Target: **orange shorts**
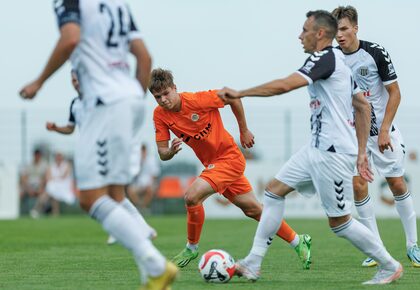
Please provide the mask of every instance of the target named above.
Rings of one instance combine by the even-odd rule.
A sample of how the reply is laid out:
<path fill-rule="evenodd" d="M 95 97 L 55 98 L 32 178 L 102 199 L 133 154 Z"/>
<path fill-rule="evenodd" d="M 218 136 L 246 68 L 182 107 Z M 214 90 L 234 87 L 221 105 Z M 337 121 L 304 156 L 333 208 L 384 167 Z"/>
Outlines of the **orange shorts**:
<path fill-rule="evenodd" d="M 243 173 L 245 169 L 245 160 L 243 156 L 238 157 L 238 158 L 226 160 L 227 159 L 215 161 L 214 163 L 210 164 L 204 169 L 199 177 L 207 181 L 212 187 L 215 191 L 221 194 L 231 201 L 232 201 L 236 195 L 244 194 L 252 191 L 252 188 L 248 180 Z"/>

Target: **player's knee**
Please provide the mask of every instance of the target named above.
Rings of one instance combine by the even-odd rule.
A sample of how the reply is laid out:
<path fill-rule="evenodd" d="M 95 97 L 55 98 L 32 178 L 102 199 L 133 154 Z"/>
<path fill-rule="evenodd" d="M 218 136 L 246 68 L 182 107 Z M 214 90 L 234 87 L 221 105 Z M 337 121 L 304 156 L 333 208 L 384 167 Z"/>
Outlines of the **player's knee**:
<path fill-rule="evenodd" d="M 199 204 L 200 200 L 199 196 L 190 191 L 187 191 L 184 196 L 184 200 L 186 205 L 189 206 L 194 206 Z"/>
<path fill-rule="evenodd" d="M 261 211 L 256 209 L 251 209 L 249 210 L 244 210 L 244 214 L 248 217 L 252 218 L 256 220 L 260 220 L 259 219 L 261 215 Z"/>
<path fill-rule="evenodd" d="M 396 196 L 401 195 L 407 192 L 407 187 L 405 182 L 403 178 L 391 178 L 393 179 L 388 179 L 388 183 L 391 191 L 392 191 L 393 195 Z"/>

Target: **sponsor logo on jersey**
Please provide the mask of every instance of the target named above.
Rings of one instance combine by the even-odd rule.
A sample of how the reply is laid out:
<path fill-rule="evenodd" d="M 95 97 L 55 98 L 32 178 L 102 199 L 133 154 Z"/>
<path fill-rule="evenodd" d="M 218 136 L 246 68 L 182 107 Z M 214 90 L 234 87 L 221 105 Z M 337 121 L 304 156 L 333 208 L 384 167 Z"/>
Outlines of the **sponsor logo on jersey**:
<path fill-rule="evenodd" d="M 210 170 L 211 169 L 215 168 L 215 165 L 213 164 L 209 164 L 207 168 L 208 169 Z"/>
<path fill-rule="evenodd" d="M 369 70 L 368 67 L 364 66 L 363 66 L 358 69 L 358 73 L 362 76 L 367 76 L 369 74 Z"/>
<path fill-rule="evenodd" d="M 195 113 L 194 112 L 191 116 L 191 120 L 195 122 L 197 122 L 199 119 L 199 115 Z"/>
<path fill-rule="evenodd" d="M 211 123 L 208 123 L 206 127 L 198 132 L 198 133 L 191 136 L 187 136 L 183 134 L 180 134 L 180 138 L 182 138 L 184 142 L 184 143 L 188 143 L 188 141 L 192 138 L 196 140 L 203 140 L 208 137 L 211 132 L 212 126 L 211 128 Z"/>
<path fill-rule="evenodd" d="M 305 72 L 309 74 L 311 71 L 311 70 L 315 65 L 315 63 L 311 61 L 309 61 L 304 65 L 305 66 L 301 69 Z"/>

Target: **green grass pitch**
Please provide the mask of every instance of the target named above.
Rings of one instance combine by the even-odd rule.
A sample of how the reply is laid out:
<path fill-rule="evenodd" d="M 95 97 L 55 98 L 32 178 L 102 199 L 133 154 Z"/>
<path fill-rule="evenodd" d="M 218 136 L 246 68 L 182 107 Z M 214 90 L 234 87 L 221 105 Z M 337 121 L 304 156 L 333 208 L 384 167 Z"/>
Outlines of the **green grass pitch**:
<path fill-rule="evenodd" d="M 128 252 L 119 245 L 107 246 L 105 242 L 107 235 L 96 222 L 87 217 L 70 216 L 61 218 L 46 218 L 38 220 L 22 219 L 15 221 L 0 221 L 0 289 L 38 289 L 43 290 L 56 289 L 138 289 L 138 275 L 134 262 Z M 235 277 L 227 284 L 208 284 L 202 281 L 197 270 L 198 259 L 180 271 L 180 275 L 173 287 L 174 290 L 237 289 L 318 289 L 420 289 L 420 269 L 413 268 L 406 259 L 404 234 L 399 220 L 380 220 L 379 225 L 384 242 L 392 255 L 401 261 L 405 270 L 403 278 L 392 285 L 382 286 L 362 286 L 361 282 L 370 279 L 375 273 L 375 268 L 363 269 L 360 265 L 364 257 L 346 241 L 338 238 L 329 230 L 326 219 L 294 219 L 287 222 L 300 233 L 309 233 L 313 239 L 312 253 L 313 257 L 312 269 L 308 271 L 302 270 L 295 253 L 286 243 L 279 239 L 275 239 L 264 261 L 261 279 L 254 284 Z M 210 249 L 219 248 L 226 250 L 235 258 L 242 258 L 249 252 L 256 227 L 256 223 L 250 220 L 207 220 L 204 226 L 200 247 L 200 254 Z M 159 235 L 155 244 L 168 258 L 176 254 L 185 246 L 185 216 L 151 217 L 148 222 L 158 230 Z"/>

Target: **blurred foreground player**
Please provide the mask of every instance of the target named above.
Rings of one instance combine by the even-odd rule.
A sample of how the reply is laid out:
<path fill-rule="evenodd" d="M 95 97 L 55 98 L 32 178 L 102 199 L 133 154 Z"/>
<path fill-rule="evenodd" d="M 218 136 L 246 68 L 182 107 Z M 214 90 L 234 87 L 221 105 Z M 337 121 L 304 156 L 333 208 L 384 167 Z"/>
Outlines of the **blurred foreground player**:
<path fill-rule="evenodd" d="M 84 116 L 75 152 L 75 164 L 77 184 L 81 191 L 80 206 L 102 225 L 107 232 L 113 236 L 132 253 L 139 270 L 147 274 L 148 279 L 142 289 L 164 289 L 172 283 L 178 270 L 175 265 L 167 261 L 149 240 L 149 229 L 140 223 L 139 214 L 133 214 L 124 203 L 125 196 L 124 187 L 130 182 L 131 176 L 129 167 L 133 141 L 143 120 L 143 97 L 150 75 L 151 59 L 133 20 L 127 5 L 124 0 L 62 0 L 54 2 L 60 31 L 60 37 L 41 75 L 34 81 L 23 88 L 20 93 L 23 98 L 32 99 L 46 80 L 70 58 L 79 78 L 80 88 L 83 93 Z M 137 60 L 136 79 L 131 78 L 127 58 L 130 51 Z"/>

